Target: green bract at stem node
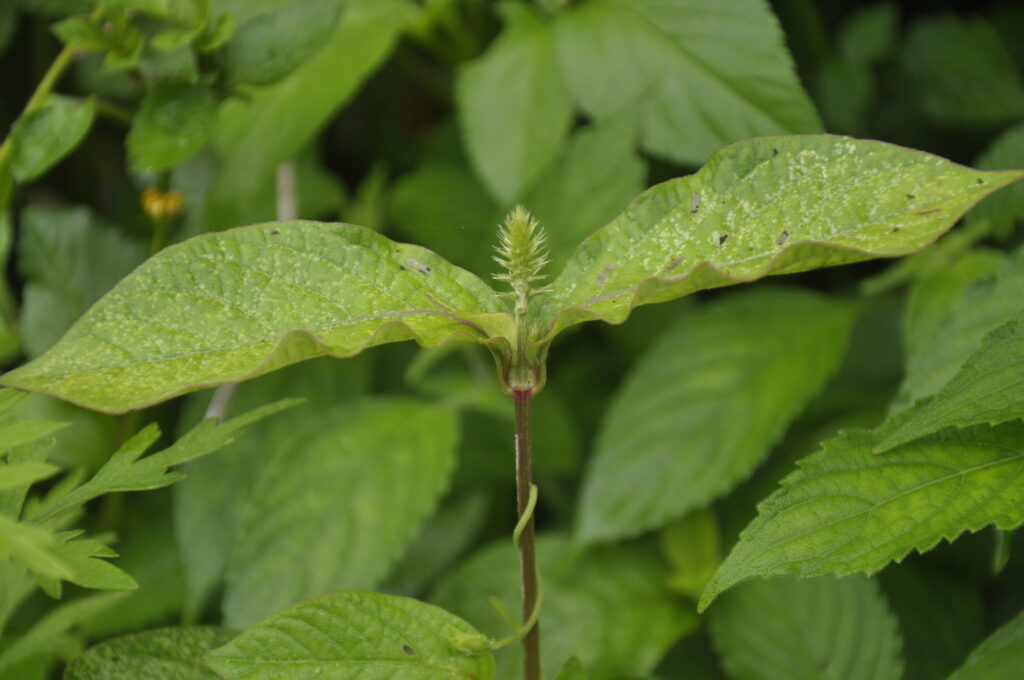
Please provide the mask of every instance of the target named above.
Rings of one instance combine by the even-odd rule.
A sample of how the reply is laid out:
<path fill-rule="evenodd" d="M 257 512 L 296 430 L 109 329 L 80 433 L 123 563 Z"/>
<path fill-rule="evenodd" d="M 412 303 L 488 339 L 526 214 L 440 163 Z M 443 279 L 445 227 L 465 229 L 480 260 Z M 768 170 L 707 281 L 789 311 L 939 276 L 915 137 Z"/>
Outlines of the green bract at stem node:
<path fill-rule="evenodd" d="M 494 279 L 506 282 L 513 290 L 503 295 L 514 298 L 515 335 L 508 347 L 491 347 L 498 365 L 500 381 L 505 392 L 516 397 L 523 393 L 531 395 L 543 388 L 546 376 L 546 359 L 549 343 L 537 344 L 533 342 L 534 332 L 539 329 L 536 310 L 531 310 L 531 303 L 538 294 L 550 292 L 547 287 L 535 288 L 534 284 L 546 278 L 541 272 L 549 260 L 545 245 L 546 235 L 537 222 L 523 206 L 517 205 L 508 214 L 503 225 L 499 226 L 499 242 L 494 259 L 505 271 L 494 275 Z"/>

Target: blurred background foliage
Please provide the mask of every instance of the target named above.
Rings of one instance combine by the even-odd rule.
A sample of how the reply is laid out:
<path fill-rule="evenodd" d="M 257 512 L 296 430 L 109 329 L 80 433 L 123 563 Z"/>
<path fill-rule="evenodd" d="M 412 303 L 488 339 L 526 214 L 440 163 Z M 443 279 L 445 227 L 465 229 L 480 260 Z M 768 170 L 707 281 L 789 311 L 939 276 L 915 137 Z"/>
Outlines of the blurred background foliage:
<path fill-rule="evenodd" d="M 157 248 L 199 233 L 274 219 L 276 169 L 292 163 L 300 218 L 354 222 L 430 248 L 486 277 L 498 220 L 517 201 L 533 211 L 550 233 L 554 273 L 573 246 L 649 185 L 695 170 L 715 149 L 748 136 L 828 131 L 911 146 L 982 168 L 1024 167 L 1024 4 L 1009 2 L 894 2 L 567 0 L 496 3 L 472 0 L 0 0 L 0 129 L 9 129 L 66 42 L 76 48 L 53 97 L 14 128 L 9 168 L 17 187 L 0 186 L 0 255 L 6 262 L 0 353 L 6 368 L 43 352 L 107 289 Z M 874 676 L 852 667 L 840 678 L 944 679 L 982 638 L 1024 605 L 1021 539 L 981 532 L 891 567 L 875 580 L 751 587 L 749 594 L 698 619 L 692 600 L 761 500 L 800 459 L 841 428 L 877 424 L 891 402 L 930 392 L 909 380 L 918 354 L 933 350 L 956 307 L 982 295 L 1022 241 L 1015 228 L 1024 218 L 1024 183 L 986 200 L 935 247 L 899 263 L 871 263 L 805 274 L 638 310 L 624 326 L 584 325 L 552 348 L 549 383 L 534 407 L 546 666 L 553 671 L 570 653 L 579 656 L 592 680 L 611 678 L 762 678 L 765 666 L 742 638 L 749 610 L 792 613 L 799 630 L 855 620 L 822 648 L 786 650 L 793 655 L 877 654 L 889 665 Z M 393 344 L 348 361 L 316 360 L 243 384 L 230 407 L 233 413 L 285 396 L 306 396 L 308 405 L 260 424 L 229 450 L 196 464 L 173 490 L 107 497 L 89 507 L 87 526 L 110 538 L 140 589 L 84 620 L 68 621 L 45 649 L 7 669 L 4 678 L 45 678 L 90 640 L 181 621 L 244 626 L 292 601 L 340 587 L 375 588 L 434 600 L 495 635 L 502 631 L 485 597 L 498 594 L 514 609 L 518 566 L 506 537 L 514 521 L 511 405 L 498 391 L 490 358 L 474 345 L 429 351 Z M 23 416 L 70 422 L 49 458 L 65 468 L 95 470 L 129 434 L 150 420 L 182 433 L 202 416 L 211 394 L 201 392 L 140 413 L 114 418 L 34 395 L 19 407 Z M 372 438 L 366 428 L 402 431 L 409 416 L 402 408 L 424 411 L 426 449 L 415 470 L 385 466 L 394 443 Z M 53 601 L 41 594 L 22 604 L 9 623 L 0 650 L 50 612 Z M 141 199 L 148 188 L 182 203 L 163 214 Z M 501 656 L 501 678 L 515 677 L 516 649 Z M 335 465 L 340 450 L 368 463 Z M 877 649 L 862 645 L 877 630 L 885 631 Z M 1010 555 L 993 569 L 998 545 Z"/>

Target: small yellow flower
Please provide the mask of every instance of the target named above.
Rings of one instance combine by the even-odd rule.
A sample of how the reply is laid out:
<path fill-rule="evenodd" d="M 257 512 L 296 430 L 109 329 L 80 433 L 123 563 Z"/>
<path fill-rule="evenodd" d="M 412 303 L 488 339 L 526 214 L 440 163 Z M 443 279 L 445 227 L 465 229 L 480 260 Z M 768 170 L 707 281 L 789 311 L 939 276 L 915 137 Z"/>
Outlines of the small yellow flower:
<path fill-rule="evenodd" d="M 174 217 L 180 212 L 184 202 L 184 198 L 181 192 L 175 191 L 162 192 L 154 187 L 148 187 L 142 192 L 141 199 L 142 207 L 148 216 L 156 220 L 162 220 Z"/>

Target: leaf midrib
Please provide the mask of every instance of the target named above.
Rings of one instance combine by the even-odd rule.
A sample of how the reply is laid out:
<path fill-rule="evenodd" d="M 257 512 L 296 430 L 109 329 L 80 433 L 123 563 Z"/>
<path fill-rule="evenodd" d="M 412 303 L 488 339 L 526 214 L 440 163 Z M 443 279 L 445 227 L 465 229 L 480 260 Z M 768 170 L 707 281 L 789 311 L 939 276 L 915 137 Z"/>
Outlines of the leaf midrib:
<path fill-rule="evenodd" d="M 983 446 L 1006 450 L 1013 453 L 1014 457 L 1005 458 L 951 473 L 943 477 L 931 480 L 905 490 L 895 495 L 873 504 L 869 507 L 864 508 L 827 523 L 818 525 L 805 531 L 768 546 L 765 550 L 774 550 L 789 544 L 808 535 L 822 531 L 828 528 L 879 508 L 932 485 L 937 485 L 960 476 L 966 476 L 985 469 L 1008 463 L 1019 463 L 1024 461 L 1024 453 L 1003 445 L 993 444 L 986 444 Z M 821 500 L 824 496 L 819 495 L 784 508 L 784 512 L 789 512 L 803 505 Z M 773 569 L 786 562 L 776 562 L 764 568 Z M 913 461 L 920 464 L 937 465 L 941 464 L 929 461 Z M 909 463 L 898 463 L 894 462 L 887 465 L 905 465 Z M 777 513 L 773 519 L 779 517 Z M 889 542 L 896 539 L 892 538 Z"/>
<path fill-rule="evenodd" d="M 692 66 L 694 70 L 702 73 L 727 91 L 731 93 L 739 100 L 744 102 L 760 115 L 778 125 L 781 129 L 793 132 L 793 128 L 789 125 L 784 123 L 772 112 L 767 110 L 736 89 L 734 85 L 727 80 L 719 73 L 711 69 L 706 63 L 684 48 L 682 44 L 646 16 L 633 7 L 618 0 L 612 0 L 616 6 L 636 17 L 643 24 L 675 53 Z"/>

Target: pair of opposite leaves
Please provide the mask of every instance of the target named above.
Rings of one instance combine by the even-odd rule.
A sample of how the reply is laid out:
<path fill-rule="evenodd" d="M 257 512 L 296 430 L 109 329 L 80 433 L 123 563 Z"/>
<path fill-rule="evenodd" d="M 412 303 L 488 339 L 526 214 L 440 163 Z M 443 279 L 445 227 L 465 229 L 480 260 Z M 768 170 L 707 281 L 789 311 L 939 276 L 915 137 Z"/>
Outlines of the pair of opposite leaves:
<path fill-rule="evenodd" d="M 1020 171 L 977 171 L 922 152 L 884 143 L 827 135 L 758 138 L 734 144 L 714 154 L 700 171 L 650 188 L 635 199 L 615 220 L 583 241 L 547 290 L 531 299 L 526 339 L 519 339 L 509 300 L 476 276 L 422 247 L 396 243 L 373 231 L 351 225 L 308 222 L 268 223 L 203 235 L 164 250 L 139 267 L 92 307 L 48 353 L 0 378 L 3 385 L 49 394 L 97 410 L 117 413 L 139 408 L 200 388 L 247 379 L 301 360 L 327 354 L 345 358 L 376 344 L 411 339 L 427 347 L 458 339 L 486 344 L 500 361 L 525 349 L 543 360 L 544 350 L 561 330 L 587 320 L 622 323 L 634 307 L 757 278 L 915 252 L 939 237 L 982 197 L 1024 176 Z"/>

